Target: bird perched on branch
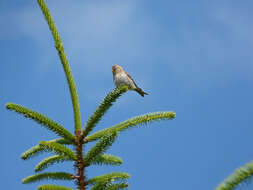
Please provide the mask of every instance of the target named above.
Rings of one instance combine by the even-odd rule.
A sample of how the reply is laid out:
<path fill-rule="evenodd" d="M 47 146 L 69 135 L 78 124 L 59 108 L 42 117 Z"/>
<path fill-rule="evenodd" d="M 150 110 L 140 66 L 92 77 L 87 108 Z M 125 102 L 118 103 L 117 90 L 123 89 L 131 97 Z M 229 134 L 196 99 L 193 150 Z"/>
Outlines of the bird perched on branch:
<path fill-rule="evenodd" d="M 116 87 L 118 87 L 122 85 L 126 85 L 129 89 L 130 90 L 134 90 L 138 93 L 143 97 L 145 96 L 143 95 L 147 95 L 149 94 L 145 92 L 140 88 L 138 87 L 132 78 L 121 66 L 117 65 L 113 65 L 112 67 L 113 79 Z"/>

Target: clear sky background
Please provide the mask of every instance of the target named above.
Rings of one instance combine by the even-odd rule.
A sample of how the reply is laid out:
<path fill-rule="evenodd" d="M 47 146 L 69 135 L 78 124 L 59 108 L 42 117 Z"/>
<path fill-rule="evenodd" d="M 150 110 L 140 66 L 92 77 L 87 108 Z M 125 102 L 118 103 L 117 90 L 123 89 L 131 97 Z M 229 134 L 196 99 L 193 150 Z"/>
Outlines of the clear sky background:
<path fill-rule="evenodd" d="M 177 113 L 176 120 L 150 124 L 149 127 L 136 128 L 122 133 L 109 152 L 122 157 L 124 164 L 118 167 L 90 167 L 87 172 L 88 177 L 105 174 L 111 171 L 123 171 L 131 174 L 130 189 L 212 190 L 237 168 L 253 159 L 253 110 L 253 87 L 253 23 L 252 0 L 237 1 L 233 0 L 197 0 L 193 1 L 185 0 L 87 0 L 77 1 L 62 0 L 47 2 L 61 35 L 77 86 L 80 102 L 83 124 L 107 93 L 114 88 L 111 71 L 111 65 L 118 64 L 122 66 L 132 75 L 138 85 L 150 94 L 143 98 L 135 92 L 128 92 L 117 101 L 97 127 L 96 130 L 111 126 L 134 116 L 156 111 L 172 110 Z M 52 183 L 48 181 L 27 185 L 21 184 L 21 179 L 34 173 L 33 167 L 47 155 L 41 155 L 30 161 L 20 160 L 20 154 L 41 140 L 48 140 L 58 137 L 37 124 L 5 109 L 5 103 L 12 102 L 20 104 L 43 113 L 64 125 L 68 129 L 73 131 L 72 106 L 65 77 L 49 29 L 35 0 L 0 0 L 0 77 L 1 95 L 0 102 L 1 136 L 0 140 L 2 152 L 0 157 L 1 169 L 0 178 L 2 189 L 33 190 L 40 184 Z M 71 164 L 58 164 L 47 171 L 72 171 Z M 253 184 L 241 186 L 245 190 L 253 189 Z M 55 182 L 73 187 L 71 182 Z"/>

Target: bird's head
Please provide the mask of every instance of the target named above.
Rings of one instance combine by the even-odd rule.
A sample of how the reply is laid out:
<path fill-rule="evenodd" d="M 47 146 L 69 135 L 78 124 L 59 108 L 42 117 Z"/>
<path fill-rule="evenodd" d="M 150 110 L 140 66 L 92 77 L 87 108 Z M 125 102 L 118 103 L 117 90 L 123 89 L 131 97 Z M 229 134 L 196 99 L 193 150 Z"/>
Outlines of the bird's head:
<path fill-rule="evenodd" d="M 121 66 L 117 65 L 113 65 L 112 68 L 112 73 L 115 74 L 123 71 L 123 68 Z"/>

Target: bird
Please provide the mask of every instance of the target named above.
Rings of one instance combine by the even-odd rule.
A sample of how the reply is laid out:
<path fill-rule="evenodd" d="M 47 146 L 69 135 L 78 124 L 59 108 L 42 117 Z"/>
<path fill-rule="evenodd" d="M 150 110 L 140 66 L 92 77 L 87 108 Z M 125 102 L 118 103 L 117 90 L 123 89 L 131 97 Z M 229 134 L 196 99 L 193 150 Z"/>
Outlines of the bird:
<path fill-rule="evenodd" d="M 113 65 L 112 67 L 113 79 L 115 86 L 118 87 L 122 85 L 126 85 L 129 89 L 129 90 L 133 90 L 140 94 L 143 98 L 144 96 L 149 94 L 145 92 L 140 88 L 137 85 L 130 75 L 120 66 L 118 65 Z"/>

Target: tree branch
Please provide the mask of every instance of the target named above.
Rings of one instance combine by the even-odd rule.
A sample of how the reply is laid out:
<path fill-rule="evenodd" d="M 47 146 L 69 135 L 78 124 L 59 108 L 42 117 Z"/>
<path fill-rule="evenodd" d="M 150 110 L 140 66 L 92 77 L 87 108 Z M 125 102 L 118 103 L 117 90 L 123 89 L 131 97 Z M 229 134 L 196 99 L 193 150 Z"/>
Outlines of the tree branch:
<path fill-rule="evenodd" d="M 81 118 L 79 102 L 78 96 L 75 83 L 73 78 L 71 70 L 69 65 L 61 39 L 56 26 L 50 14 L 50 12 L 47 6 L 44 1 L 45 0 L 37 0 L 38 3 L 41 9 L 48 24 L 50 30 L 53 36 L 55 42 L 55 46 L 58 52 L 65 74 L 68 83 L 69 89 L 71 96 L 74 114 L 75 128 L 75 130 L 77 130 L 81 129 Z"/>

